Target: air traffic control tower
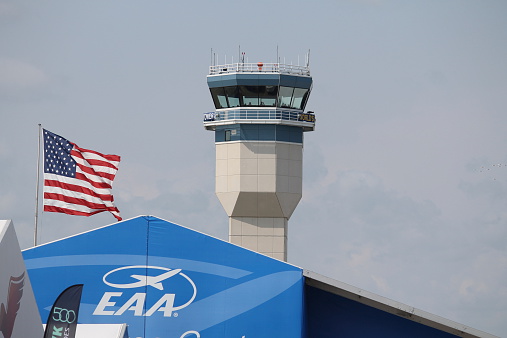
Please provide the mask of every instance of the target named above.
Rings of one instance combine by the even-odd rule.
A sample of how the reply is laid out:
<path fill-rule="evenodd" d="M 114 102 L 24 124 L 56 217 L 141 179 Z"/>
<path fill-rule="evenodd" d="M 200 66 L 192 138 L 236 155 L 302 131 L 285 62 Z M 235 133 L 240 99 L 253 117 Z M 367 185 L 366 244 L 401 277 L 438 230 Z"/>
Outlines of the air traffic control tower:
<path fill-rule="evenodd" d="M 313 112 L 303 113 L 312 87 L 312 80 L 308 66 L 285 65 L 277 63 L 241 63 L 212 65 L 207 80 L 216 110 L 204 115 L 204 128 L 215 132 L 216 156 L 216 194 L 229 217 L 229 238 L 230 242 L 275 258 L 286 261 L 287 249 L 288 221 L 302 197 L 302 161 L 304 132 L 313 131 L 315 126 L 315 116 Z"/>

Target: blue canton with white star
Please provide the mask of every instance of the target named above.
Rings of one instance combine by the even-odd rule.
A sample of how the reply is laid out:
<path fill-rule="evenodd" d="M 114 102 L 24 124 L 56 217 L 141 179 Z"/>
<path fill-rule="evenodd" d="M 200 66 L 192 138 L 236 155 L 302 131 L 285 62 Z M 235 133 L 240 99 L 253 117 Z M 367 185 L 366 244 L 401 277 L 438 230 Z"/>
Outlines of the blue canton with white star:
<path fill-rule="evenodd" d="M 44 172 L 46 173 L 55 174 L 68 177 L 75 177 L 76 171 L 76 163 L 70 154 L 73 146 L 67 139 L 43 129 L 45 161 L 44 162 Z"/>

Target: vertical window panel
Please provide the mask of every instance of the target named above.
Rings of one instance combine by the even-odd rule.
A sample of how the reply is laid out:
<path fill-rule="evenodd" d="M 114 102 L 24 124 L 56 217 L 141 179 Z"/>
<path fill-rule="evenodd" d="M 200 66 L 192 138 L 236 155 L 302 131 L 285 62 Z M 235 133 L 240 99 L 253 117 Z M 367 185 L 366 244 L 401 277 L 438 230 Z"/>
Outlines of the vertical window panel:
<path fill-rule="evenodd" d="M 278 91 L 278 86 L 259 86 L 259 93 L 260 105 L 263 106 L 276 106 L 276 103 Z"/>
<path fill-rule="evenodd" d="M 306 100 L 305 99 L 308 92 L 308 89 L 300 88 L 294 88 L 294 92 L 292 101 L 291 108 L 298 109 L 302 109 L 303 104 Z"/>
<path fill-rule="evenodd" d="M 242 102 L 242 106 L 248 107 L 249 106 L 259 106 L 259 97 L 258 90 L 259 90 L 258 86 L 238 86 L 240 91 Z"/>
<path fill-rule="evenodd" d="M 280 86 L 278 98 L 278 102 L 277 106 L 283 108 L 290 108 L 291 106 L 291 101 L 294 89 L 295 88 L 289 87 Z"/>
<path fill-rule="evenodd" d="M 224 108 L 228 108 L 228 104 L 224 89 L 223 87 L 218 87 L 214 88 L 210 88 L 210 90 L 213 100 L 216 109 Z"/>
<path fill-rule="evenodd" d="M 225 92 L 227 96 L 229 107 L 234 108 L 232 107 L 237 107 L 241 106 L 239 90 L 237 86 L 227 86 L 229 87 L 225 87 Z"/>

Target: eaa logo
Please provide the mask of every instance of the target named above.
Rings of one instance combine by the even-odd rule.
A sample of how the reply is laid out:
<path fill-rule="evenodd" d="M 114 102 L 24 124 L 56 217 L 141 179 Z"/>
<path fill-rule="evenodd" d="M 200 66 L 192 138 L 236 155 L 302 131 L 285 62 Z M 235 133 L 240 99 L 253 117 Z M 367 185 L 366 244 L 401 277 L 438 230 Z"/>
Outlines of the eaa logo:
<path fill-rule="evenodd" d="M 178 317 L 177 311 L 185 308 L 193 302 L 197 294 L 197 289 L 195 283 L 179 269 L 171 269 L 163 267 L 153 266 L 127 266 L 115 269 L 108 272 L 103 276 L 103 282 L 110 287 L 117 289 L 139 289 L 132 296 L 130 292 L 105 292 L 95 309 L 92 315 L 121 315 L 128 311 L 132 311 L 134 316 L 151 316 L 158 311 L 163 312 L 163 317 Z M 154 293 L 158 300 L 152 304 L 146 304 L 147 296 L 148 292 L 151 298 Z M 145 313 L 143 309 L 147 309 Z"/>

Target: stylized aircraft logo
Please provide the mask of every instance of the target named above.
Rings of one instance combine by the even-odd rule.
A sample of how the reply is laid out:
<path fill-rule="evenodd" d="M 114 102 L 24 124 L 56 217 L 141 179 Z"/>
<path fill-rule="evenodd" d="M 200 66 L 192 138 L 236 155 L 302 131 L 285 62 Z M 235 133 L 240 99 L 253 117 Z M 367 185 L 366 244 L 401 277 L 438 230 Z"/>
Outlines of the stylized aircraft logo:
<path fill-rule="evenodd" d="M 0 304 L 0 330 L 5 338 L 10 338 L 14 327 L 14 323 L 18 312 L 20 308 L 20 304 L 23 293 L 24 281 L 24 271 L 20 276 L 16 277 L 10 276 L 9 287 L 7 301 L 7 309 L 3 303 Z"/>
<path fill-rule="evenodd" d="M 123 267 L 112 270 L 103 276 L 103 280 L 105 284 L 115 288 L 121 288 L 125 289 L 149 286 L 153 287 L 159 290 L 164 290 L 162 283 L 162 281 L 166 280 L 176 275 L 180 274 L 188 280 L 191 281 L 187 276 L 181 273 L 181 269 L 170 269 L 152 266 L 126 266 L 128 267 Z M 107 277 L 114 273 L 118 271 L 130 269 L 141 269 L 139 268 L 148 269 L 155 269 L 167 271 L 163 273 L 155 276 L 142 275 L 134 274 L 129 277 L 137 280 L 136 282 L 121 284 L 109 282 L 107 279 Z"/>
<path fill-rule="evenodd" d="M 103 282 L 107 285 L 114 288 L 125 289 L 140 288 L 150 286 L 161 291 L 165 291 L 155 303 L 149 308 L 145 306 L 148 289 L 143 292 L 137 292 L 121 305 L 116 306 L 116 303 L 120 301 L 124 292 L 105 292 L 95 309 L 93 315 L 121 315 L 127 311 L 133 311 L 135 316 L 150 316 L 159 311 L 163 312 L 165 317 L 172 317 L 174 312 L 174 317 L 179 316 L 174 311 L 180 310 L 186 307 L 192 303 L 196 297 L 197 293 L 197 289 L 195 283 L 179 269 L 171 269 L 163 267 L 138 265 L 136 266 L 126 266 L 115 269 L 108 272 L 103 276 Z M 181 298 L 177 297 L 176 293 L 165 290 L 162 282 L 177 276 L 187 283 L 186 291 L 182 292 L 187 295 Z M 181 304 L 181 299 L 186 299 L 188 298 L 185 303 L 175 306 L 175 299 Z M 125 277 L 130 283 L 117 283 L 117 280 L 124 280 Z M 153 270 L 158 270 L 162 272 L 153 276 Z M 133 268 L 137 274 L 129 274 Z M 188 286 L 192 289 L 190 297 Z M 146 274 L 138 274 L 141 270 Z M 181 288 L 177 287 L 176 290 L 181 291 Z M 114 301 L 115 297 L 120 299 Z M 181 280 L 177 284 L 181 284 Z M 145 313 L 143 309 L 147 309 Z"/>

